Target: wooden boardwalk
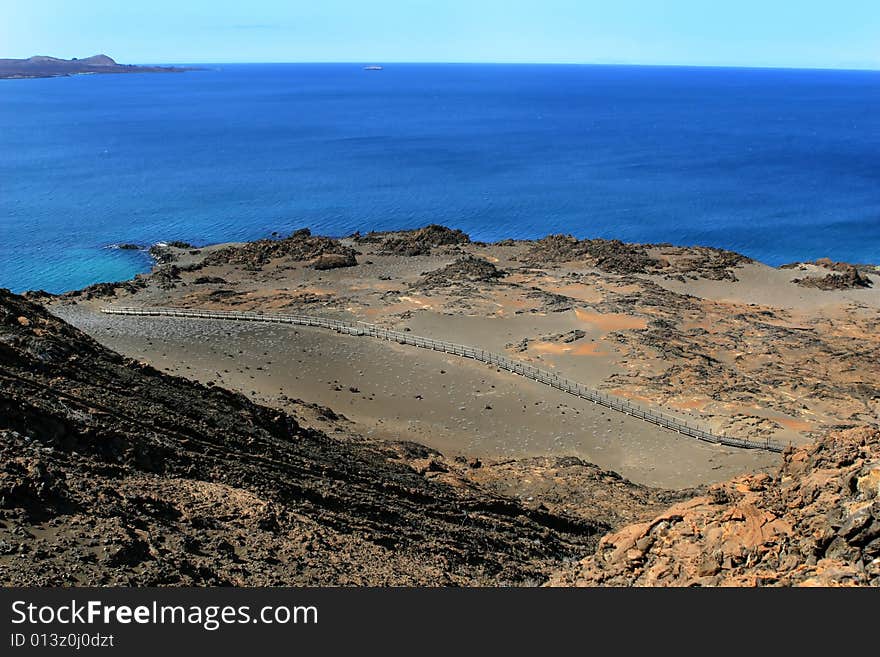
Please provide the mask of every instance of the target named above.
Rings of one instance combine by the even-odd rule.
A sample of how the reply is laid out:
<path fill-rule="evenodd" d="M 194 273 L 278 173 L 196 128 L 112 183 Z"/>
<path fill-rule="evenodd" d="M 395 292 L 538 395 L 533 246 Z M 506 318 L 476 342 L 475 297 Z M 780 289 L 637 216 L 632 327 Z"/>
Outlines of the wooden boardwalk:
<path fill-rule="evenodd" d="M 580 398 L 669 430 L 710 443 L 745 449 L 756 449 L 781 453 L 786 447 L 768 439 L 762 441 L 738 438 L 715 434 L 691 421 L 679 419 L 666 413 L 633 403 L 626 399 L 606 394 L 560 376 L 556 373 L 482 349 L 414 335 L 410 333 L 385 329 L 369 324 L 308 316 L 234 311 L 212 311 L 158 307 L 108 307 L 101 310 L 105 314 L 140 316 L 157 316 L 196 319 L 261 322 L 316 327 L 332 330 L 338 333 L 356 336 L 366 336 L 446 353 L 479 361 L 547 385 Z"/>

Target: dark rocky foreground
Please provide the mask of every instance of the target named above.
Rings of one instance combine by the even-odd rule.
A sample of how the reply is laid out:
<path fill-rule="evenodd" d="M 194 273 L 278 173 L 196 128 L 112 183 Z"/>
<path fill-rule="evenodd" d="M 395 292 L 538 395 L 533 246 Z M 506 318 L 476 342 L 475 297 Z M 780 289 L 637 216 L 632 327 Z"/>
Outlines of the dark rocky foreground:
<path fill-rule="evenodd" d="M 446 468 L 419 451 L 340 434 L 338 438 L 301 427 L 294 417 L 253 404 L 241 395 L 170 376 L 116 354 L 26 299 L 2 290 L 0 300 L 0 579 L 6 585 L 154 585 L 411 584 L 415 585 L 536 584 L 564 561 L 588 555 L 608 526 L 601 521 L 524 506 Z"/>

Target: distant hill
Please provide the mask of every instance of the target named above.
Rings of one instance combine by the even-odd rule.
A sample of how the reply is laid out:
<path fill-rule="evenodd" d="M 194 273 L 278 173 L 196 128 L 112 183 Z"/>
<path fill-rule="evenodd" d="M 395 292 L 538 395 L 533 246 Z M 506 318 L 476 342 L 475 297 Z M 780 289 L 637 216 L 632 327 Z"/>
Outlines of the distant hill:
<path fill-rule="evenodd" d="M 138 73 L 167 73 L 182 72 L 189 69 L 166 67 L 149 67 L 118 64 L 115 60 L 106 55 L 101 54 L 83 59 L 74 59 L 68 60 L 45 56 L 36 56 L 25 59 L 0 59 L 0 79 L 44 78 L 49 77 L 60 77 L 81 74 L 115 74 Z"/>

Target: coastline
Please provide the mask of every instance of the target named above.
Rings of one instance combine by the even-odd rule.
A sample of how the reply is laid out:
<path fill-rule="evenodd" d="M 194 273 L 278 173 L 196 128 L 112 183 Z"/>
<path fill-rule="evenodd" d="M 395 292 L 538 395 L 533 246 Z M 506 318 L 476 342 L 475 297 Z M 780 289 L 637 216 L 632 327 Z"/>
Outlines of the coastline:
<path fill-rule="evenodd" d="M 100 278 L 82 286 L 48 294 L 55 296 L 62 296 L 97 285 L 119 285 L 136 280 L 140 277 L 151 275 L 162 262 L 161 251 L 170 245 L 184 245 L 191 250 L 210 250 L 265 240 L 279 239 L 281 235 L 276 230 L 269 235 L 246 241 L 221 241 L 201 243 L 187 239 L 163 240 L 147 243 L 112 242 L 99 247 L 101 249 L 134 252 L 148 256 L 149 266 L 133 272 L 129 277 L 110 279 Z M 706 244 L 696 244 L 686 245 L 667 242 L 649 243 L 621 243 L 650 247 L 673 247 L 679 249 L 705 249 L 731 253 L 745 259 L 767 268 L 777 270 L 796 269 L 802 266 L 815 264 L 816 260 L 800 260 L 778 265 L 772 265 L 725 248 Z M 503 238 L 492 241 L 476 241 L 472 242 L 491 248 L 496 245 L 515 243 L 529 244 L 539 241 L 542 237 L 534 238 Z M 880 277 L 880 264 L 857 262 L 846 263 L 864 274 Z M 376 235 L 391 235 L 412 232 L 416 229 L 376 231 Z M 45 293 L 46 291 L 38 287 L 32 287 L 15 292 L 21 294 Z M 349 235 L 326 235 L 329 239 L 345 240 L 361 233 L 357 232 Z M 620 240 L 613 239 L 595 238 L 602 241 L 615 242 Z M 830 263 L 832 259 L 822 258 Z M 817 269 L 809 269 L 811 273 Z"/>
<path fill-rule="evenodd" d="M 719 249 L 552 238 L 527 241 L 472 242 L 462 233 L 439 226 L 417 230 L 327 238 L 300 231 L 289 237 L 248 243 L 152 248 L 153 272 L 122 283 L 95 286 L 45 301 L 53 311 L 116 350 L 166 371 L 237 390 L 264 404 L 290 410 L 295 398 L 343 412 L 362 434 L 392 441 L 406 435 L 448 454 L 493 459 L 574 455 L 642 483 L 671 487 L 697 485 L 772 466 L 774 459 L 693 443 L 594 408 L 460 359 L 384 347 L 304 329 L 229 325 L 215 328 L 187 320 L 111 318 L 99 312 L 106 304 L 298 313 L 357 321 L 490 349 L 560 373 L 611 394 L 681 414 L 727 435 L 801 445 L 830 427 L 847 426 L 862 402 L 852 398 L 852 366 L 867 380 L 873 369 L 874 342 L 836 364 L 827 360 L 828 349 L 844 350 L 853 317 L 868 330 L 877 320 L 854 307 L 879 308 L 878 288 L 828 290 L 797 285 L 792 280 L 843 275 L 816 263 L 778 270 Z M 804 400 L 789 385 L 826 387 L 825 398 Z M 801 380 L 780 384 L 780 373 L 789 367 Z M 815 375 L 804 371 L 802 360 L 819 357 Z M 735 348 L 742 341 L 757 342 L 753 354 Z M 768 359 L 767 349 L 777 350 L 780 364 Z"/>
<path fill-rule="evenodd" d="M 166 66 L 154 66 L 122 65 L 106 55 L 96 55 L 82 59 L 72 59 L 68 60 L 44 56 L 36 56 L 25 59 L 0 59 L 0 79 L 40 79 L 64 77 L 79 75 L 126 74 L 145 73 L 180 73 L 198 69 Z"/>

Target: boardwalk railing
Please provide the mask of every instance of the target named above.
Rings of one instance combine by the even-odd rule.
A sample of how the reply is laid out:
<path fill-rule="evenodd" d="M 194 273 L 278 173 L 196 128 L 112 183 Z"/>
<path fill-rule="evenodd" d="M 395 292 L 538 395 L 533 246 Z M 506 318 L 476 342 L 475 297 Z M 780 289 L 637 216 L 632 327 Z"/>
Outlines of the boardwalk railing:
<path fill-rule="evenodd" d="M 651 423 L 663 428 L 710 443 L 745 449 L 757 449 L 782 453 L 784 446 L 768 439 L 761 441 L 718 435 L 693 423 L 650 408 L 635 404 L 626 399 L 603 393 L 549 371 L 479 348 L 413 335 L 407 332 L 384 329 L 371 324 L 308 316 L 238 311 L 215 311 L 158 307 L 108 307 L 101 310 L 107 314 L 141 316 L 158 316 L 218 320 L 249 321 L 319 327 L 354 336 L 367 336 L 473 359 L 525 377 L 588 401 Z"/>

